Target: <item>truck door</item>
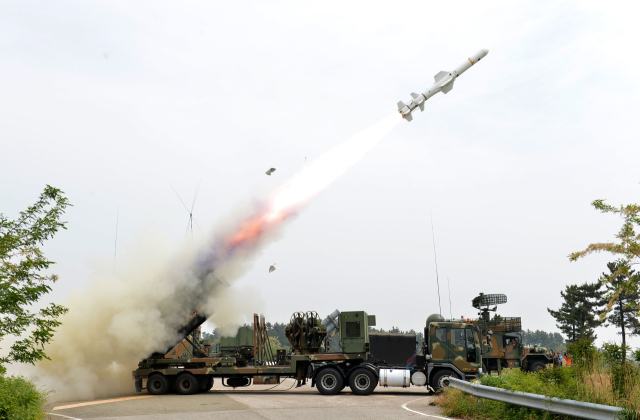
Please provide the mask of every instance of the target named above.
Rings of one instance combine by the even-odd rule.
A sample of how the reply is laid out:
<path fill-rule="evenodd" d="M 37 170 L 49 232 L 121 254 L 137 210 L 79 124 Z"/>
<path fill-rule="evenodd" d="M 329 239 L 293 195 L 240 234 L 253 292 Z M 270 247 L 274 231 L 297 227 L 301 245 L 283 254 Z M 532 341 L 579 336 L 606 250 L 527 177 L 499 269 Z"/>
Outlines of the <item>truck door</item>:
<path fill-rule="evenodd" d="M 451 328 L 451 339 L 450 343 L 452 347 L 453 355 L 451 355 L 454 359 L 459 356 L 464 360 L 467 360 L 466 353 L 466 345 L 465 328 Z"/>
<path fill-rule="evenodd" d="M 448 343 L 448 336 L 446 327 L 435 326 L 431 328 L 432 332 L 431 337 L 431 350 L 432 360 L 437 361 L 444 361 L 449 359 L 451 354 L 450 346 Z"/>
<path fill-rule="evenodd" d="M 470 328 L 466 328 L 465 331 L 466 339 L 467 361 L 471 363 L 478 363 L 478 359 L 477 355 L 476 346 L 477 337 L 478 336 L 474 337 L 474 331 Z"/>
<path fill-rule="evenodd" d="M 464 360 L 471 363 L 477 363 L 477 351 L 472 329 L 470 328 L 451 328 L 451 344 L 453 353 L 452 358 L 460 357 Z"/>

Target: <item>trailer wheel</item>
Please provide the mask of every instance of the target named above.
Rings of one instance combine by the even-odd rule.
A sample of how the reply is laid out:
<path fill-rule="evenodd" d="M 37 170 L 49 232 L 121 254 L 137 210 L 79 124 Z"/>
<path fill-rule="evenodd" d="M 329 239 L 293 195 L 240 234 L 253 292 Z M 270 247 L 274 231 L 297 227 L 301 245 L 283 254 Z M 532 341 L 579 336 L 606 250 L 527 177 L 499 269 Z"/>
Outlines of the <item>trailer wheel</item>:
<path fill-rule="evenodd" d="M 537 362 L 532 363 L 529 369 L 530 372 L 538 372 L 538 371 L 546 369 L 546 365 L 544 362 L 540 361 L 535 361 Z"/>
<path fill-rule="evenodd" d="M 316 384 L 319 392 L 324 395 L 334 395 L 338 393 L 343 389 L 344 385 L 344 381 L 341 373 L 333 368 L 324 368 L 318 375 L 316 379 Z"/>
<path fill-rule="evenodd" d="M 447 369 L 442 369 L 435 374 L 432 381 L 432 387 L 436 392 L 440 392 L 449 386 L 449 378 L 460 378 L 453 370 Z"/>
<path fill-rule="evenodd" d="M 164 375 L 160 374 L 154 374 L 149 377 L 147 381 L 147 385 L 146 387 L 149 394 L 156 395 L 162 395 L 167 393 L 170 388 L 170 384 L 168 379 Z"/>
<path fill-rule="evenodd" d="M 353 393 L 357 395 L 367 395 L 371 394 L 377 385 L 377 379 L 373 373 L 369 369 L 363 368 L 359 368 L 354 371 L 350 376 L 349 381 L 349 385 Z"/>
<path fill-rule="evenodd" d="M 200 388 L 198 380 L 194 375 L 188 372 L 185 372 L 178 376 L 175 383 L 174 387 L 178 393 L 184 395 L 188 395 L 195 394 Z"/>

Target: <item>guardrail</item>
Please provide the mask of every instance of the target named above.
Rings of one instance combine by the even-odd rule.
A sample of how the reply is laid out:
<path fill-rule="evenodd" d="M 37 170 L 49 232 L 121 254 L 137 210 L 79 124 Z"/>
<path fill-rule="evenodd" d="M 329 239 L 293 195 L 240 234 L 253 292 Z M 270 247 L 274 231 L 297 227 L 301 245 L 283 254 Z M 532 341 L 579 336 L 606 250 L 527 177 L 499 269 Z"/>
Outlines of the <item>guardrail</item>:
<path fill-rule="evenodd" d="M 552 398 L 541 395 L 503 389 L 468 382 L 454 378 L 449 378 L 449 385 L 464 392 L 480 398 L 503 402 L 519 406 L 546 411 L 551 413 L 571 416 L 585 419 L 602 420 L 614 420 L 622 413 L 622 408 L 583 402 L 556 398 Z"/>

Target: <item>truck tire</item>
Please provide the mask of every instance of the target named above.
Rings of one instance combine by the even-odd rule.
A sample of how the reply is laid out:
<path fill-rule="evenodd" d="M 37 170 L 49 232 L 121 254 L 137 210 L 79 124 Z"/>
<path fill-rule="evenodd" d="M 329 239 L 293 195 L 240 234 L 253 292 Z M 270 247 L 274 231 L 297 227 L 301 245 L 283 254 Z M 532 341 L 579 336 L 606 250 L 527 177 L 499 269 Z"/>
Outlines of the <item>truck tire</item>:
<path fill-rule="evenodd" d="M 191 395 L 197 393 L 200 388 L 198 380 L 194 375 L 188 372 L 184 372 L 178 376 L 174 385 L 175 389 L 179 394 L 186 395 Z"/>
<path fill-rule="evenodd" d="M 349 378 L 349 385 L 353 393 L 357 395 L 367 395 L 371 394 L 378 384 L 378 380 L 373 372 L 368 369 L 364 368 L 360 368 L 352 372 Z"/>
<path fill-rule="evenodd" d="M 440 392 L 449 386 L 448 378 L 452 377 L 453 378 L 460 378 L 453 370 L 447 369 L 443 369 L 435 373 L 433 377 L 431 386 L 436 392 Z"/>
<path fill-rule="evenodd" d="M 170 388 L 170 384 L 168 379 L 164 375 L 160 374 L 153 374 L 148 378 L 146 387 L 149 394 L 154 395 L 162 395 L 167 393 Z"/>
<path fill-rule="evenodd" d="M 319 392 L 323 395 L 334 395 L 338 393 L 343 389 L 344 385 L 344 381 L 341 373 L 333 368 L 324 368 L 318 375 L 316 379 L 316 384 Z"/>
<path fill-rule="evenodd" d="M 529 369 L 530 372 L 538 372 L 538 371 L 546 369 L 546 365 L 544 362 L 540 361 L 536 361 L 532 363 Z"/>
<path fill-rule="evenodd" d="M 202 392 L 206 392 L 210 390 L 213 386 L 213 382 L 214 378 L 212 377 L 205 376 L 199 378 L 200 391 Z"/>

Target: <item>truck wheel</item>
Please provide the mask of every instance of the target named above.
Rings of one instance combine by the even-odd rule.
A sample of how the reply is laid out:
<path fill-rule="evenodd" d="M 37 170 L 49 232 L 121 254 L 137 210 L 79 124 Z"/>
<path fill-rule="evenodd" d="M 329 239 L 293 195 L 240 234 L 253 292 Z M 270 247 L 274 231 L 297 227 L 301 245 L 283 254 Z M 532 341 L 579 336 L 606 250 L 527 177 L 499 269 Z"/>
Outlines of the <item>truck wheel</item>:
<path fill-rule="evenodd" d="M 436 392 L 440 392 L 449 386 L 449 378 L 459 378 L 459 376 L 453 371 L 449 369 L 444 369 L 437 372 L 434 376 L 432 382 L 432 387 Z"/>
<path fill-rule="evenodd" d="M 538 371 L 546 369 L 546 365 L 545 363 L 540 361 L 535 361 L 537 362 L 532 363 L 529 369 L 530 372 L 538 372 Z"/>
<path fill-rule="evenodd" d="M 197 378 L 192 374 L 188 372 L 180 374 L 176 380 L 174 387 L 179 394 L 185 395 L 189 395 L 194 394 L 199 391 L 199 383 Z"/>
<path fill-rule="evenodd" d="M 170 384 L 168 380 L 164 375 L 160 374 L 154 374 L 149 377 L 147 381 L 147 385 L 146 387 L 149 394 L 156 395 L 162 395 L 167 393 L 170 388 Z"/>
<path fill-rule="evenodd" d="M 209 377 L 206 376 L 198 378 L 200 387 L 199 391 L 204 392 L 206 392 L 210 390 L 213 386 L 213 377 Z"/>
<path fill-rule="evenodd" d="M 343 379 L 342 374 L 333 368 L 324 368 L 318 375 L 316 379 L 316 384 L 319 392 L 324 395 L 334 395 L 338 393 L 343 389 L 344 383 Z"/>
<path fill-rule="evenodd" d="M 363 368 L 359 368 L 354 371 L 350 376 L 349 381 L 349 385 L 353 393 L 357 395 L 367 395 L 371 394 L 376 387 L 378 382 L 376 377 L 369 369 Z"/>

